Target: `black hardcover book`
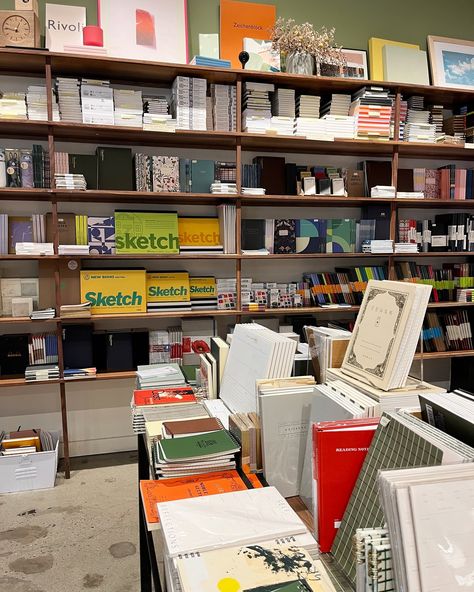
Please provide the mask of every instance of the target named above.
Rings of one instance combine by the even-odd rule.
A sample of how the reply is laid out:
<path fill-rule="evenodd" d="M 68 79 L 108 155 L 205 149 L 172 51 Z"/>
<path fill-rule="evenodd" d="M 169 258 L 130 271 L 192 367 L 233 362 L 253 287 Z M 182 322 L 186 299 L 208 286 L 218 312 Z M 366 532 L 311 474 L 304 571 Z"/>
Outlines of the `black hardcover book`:
<path fill-rule="evenodd" d="M 257 250 L 265 248 L 265 229 L 266 223 L 264 219 L 242 219 L 241 242 L 243 250 Z"/>
<path fill-rule="evenodd" d="M 29 365 L 28 346 L 28 335 L 22 334 L 13 334 L 0 336 L 0 374 L 3 376 L 7 376 L 24 375 L 25 369 Z"/>
<path fill-rule="evenodd" d="M 106 370 L 109 371 L 131 370 L 135 369 L 133 362 L 133 352 L 132 335 L 129 331 L 110 332 L 106 334 L 105 344 L 106 356 Z"/>
<path fill-rule="evenodd" d="M 94 367 L 92 347 L 92 325 L 86 324 L 79 324 L 77 325 L 66 325 L 63 329 L 63 351 L 64 365 L 65 369 Z"/>
<path fill-rule="evenodd" d="M 371 188 L 378 185 L 389 186 L 392 184 L 392 165 L 390 161 L 368 161 L 363 161 L 363 169 L 365 174 L 366 192 L 367 197 L 371 195 Z"/>
<path fill-rule="evenodd" d="M 133 191 L 133 164 L 132 151 L 130 148 L 98 147 L 97 150 L 98 189 L 114 189 L 128 191 Z"/>
<path fill-rule="evenodd" d="M 294 163 L 285 163 L 285 191 L 286 195 L 297 195 L 297 165 Z"/>
<path fill-rule="evenodd" d="M 266 195 L 283 195 L 285 192 L 286 181 L 285 170 L 285 158 L 282 157 L 257 156 L 252 161 L 261 167 L 261 187 L 266 189 Z"/>
<path fill-rule="evenodd" d="M 135 370 L 136 366 L 149 364 L 149 335 L 148 331 L 144 330 L 135 330 L 131 332 L 132 338 L 133 360 L 133 367 Z"/>
<path fill-rule="evenodd" d="M 87 154 L 69 154 L 69 170 L 70 174 L 80 174 L 84 175 L 88 189 L 98 189 L 97 178 L 97 156 L 94 154 L 91 155 Z"/>
<path fill-rule="evenodd" d="M 275 219 L 274 244 L 274 254 L 289 254 L 296 253 L 296 221 L 293 219 Z"/>
<path fill-rule="evenodd" d="M 321 179 L 317 179 L 317 193 L 321 195 L 331 195 L 331 179 L 327 178 L 319 178 Z"/>

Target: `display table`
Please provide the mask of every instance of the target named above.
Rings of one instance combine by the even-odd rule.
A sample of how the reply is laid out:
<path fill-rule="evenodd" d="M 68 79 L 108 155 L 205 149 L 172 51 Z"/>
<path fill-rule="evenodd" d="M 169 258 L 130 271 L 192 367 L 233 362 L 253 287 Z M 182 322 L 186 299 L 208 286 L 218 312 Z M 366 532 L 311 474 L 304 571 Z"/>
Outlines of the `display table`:
<path fill-rule="evenodd" d="M 139 528 L 140 583 L 140 592 L 165 592 L 166 588 L 164 572 L 163 551 L 162 535 L 160 530 L 148 531 L 145 513 L 141 497 L 138 482 Z M 353 589 L 347 580 L 340 572 L 329 554 L 322 554 L 321 558 L 327 568 L 337 592 L 353 592 Z M 152 478 L 150 467 L 149 456 L 144 435 L 138 435 L 137 439 L 138 449 L 138 481 Z M 311 517 L 299 497 L 287 499 L 289 504 L 312 531 Z"/>

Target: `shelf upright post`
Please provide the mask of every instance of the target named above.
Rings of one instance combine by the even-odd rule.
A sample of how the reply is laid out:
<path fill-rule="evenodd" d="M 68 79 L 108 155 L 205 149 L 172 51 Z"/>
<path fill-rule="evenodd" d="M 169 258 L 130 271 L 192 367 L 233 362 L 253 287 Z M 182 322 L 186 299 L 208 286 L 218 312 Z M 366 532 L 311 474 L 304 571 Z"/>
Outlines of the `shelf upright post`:
<path fill-rule="evenodd" d="M 397 89 L 395 97 L 394 110 L 395 108 L 394 121 L 394 135 L 393 139 L 397 142 L 399 141 L 400 119 L 400 112 L 402 95 L 399 89 Z M 391 200 L 390 211 L 390 239 L 396 242 L 397 238 L 397 220 L 398 216 L 397 203 Z M 395 145 L 393 149 L 392 158 L 392 168 L 391 183 L 397 191 L 399 160 L 399 146 Z M 394 258 L 390 256 L 388 263 L 389 279 L 395 279 L 394 266 Z"/>
<path fill-rule="evenodd" d="M 242 85 L 242 81 L 239 75 L 236 84 L 236 128 L 238 135 L 236 142 L 236 182 L 237 190 L 236 211 L 236 253 L 238 256 L 241 252 L 241 231 L 242 209 L 241 192 L 242 194 L 242 158 L 241 129 Z M 242 267 L 242 261 L 240 257 L 235 259 L 237 301 L 236 303 L 237 311 L 241 311 L 241 289 Z M 236 323 L 241 323 L 241 316 L 239 313 L 236 317 Z"/>
<path fill-rule="evenodd" d="M 65 478 L 70 479 L 70 464 L 66 391 L 64 380 L 64 367 L 62 337 L 62 325 L 60 321 L 56 324 L 56 332 L 58 356 L 58 362 L 60 378 L 60 397 L 62 428 Z M 48 55 L 46 58 L 46 82 L 47 104 L 48 121 L 53 122 L 52 107 L 52 95 L 53 85 L 52 76 L 51 59 Z M 48 129 L 48 149 L 50 164 L 50 175 L 51 189 L 54 189 L 55 158 L 54 129 L 50 122 Z M 58 207 L 56 195 L 54 193 L 51 200 L 52 208 L 52 222 L 54 230 L 54 253 L 58 255 L 59 235 L 58 212 Z M 56 316 L 60 317 L 61 297 L 60 263 L 57 259 L 54 272 L 55 294 L 55 300 Z"/>

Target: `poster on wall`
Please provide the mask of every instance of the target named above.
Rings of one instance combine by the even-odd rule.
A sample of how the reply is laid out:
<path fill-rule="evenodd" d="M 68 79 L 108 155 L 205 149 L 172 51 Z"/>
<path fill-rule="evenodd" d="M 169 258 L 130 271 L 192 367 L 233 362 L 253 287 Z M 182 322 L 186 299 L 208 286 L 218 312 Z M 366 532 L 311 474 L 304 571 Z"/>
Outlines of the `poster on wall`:
<path fill-rule="evenodd" d="M 474 41 L 462 40 L 443 37 L 432 36 L 428 36 L 428 46 L 431 72 L 433 85 L 445 87 L 470 90 L 474 90 Z"/>
<path fill-rule="evenodd" d="M 238 58 L 239 53 L 244 49 L 244 38 L 251 38 L 255 40 L 268 40 L 276 19 L 276 7 L 273 5 L 245 2 L 241 2 L 233 0 L 220 0 L 220 58 L 226 60 L 230 60 L 233 68 L 241 68 Z"/>
<path fill-rule="evenodd" d="M 101 26 L 104 32 L 104 44 L 109 56 L 130 59 L 177 63 L 188 63 L 187 38 L 187 0 L 129 0 L 121 2 L 119 7 L 117 0 L 98 0 L 98 4 Z"/>

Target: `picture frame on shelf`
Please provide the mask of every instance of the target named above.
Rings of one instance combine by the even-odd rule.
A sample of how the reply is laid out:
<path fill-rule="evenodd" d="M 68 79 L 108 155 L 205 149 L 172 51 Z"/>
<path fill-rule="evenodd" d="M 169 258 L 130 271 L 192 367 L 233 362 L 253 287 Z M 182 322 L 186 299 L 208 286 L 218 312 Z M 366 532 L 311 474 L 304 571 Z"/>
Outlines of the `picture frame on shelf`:
<path fill-rule="evenodd" d="M 456 39 L 429 35 L 427 41 L 432 83 L 435 86 L 466 90 L 474 90 L 474 41 Z"/>
<path fill-rule="evenodd" d="M 368 68 L 367 51 L 358 49 L 348 48 L 342 48 L 341 52 L 344 56 L 346 60 L 346 66 L 337 66 L 329 64 L 319 64 L 320 76 L 341 77 L 341 78 L 367 80 L 368 78 Z"/>
<path fill-rule="evenodd" d="M 120 10 L 117 10 L 117 0 L 98 0 L 99 21 L 104 33 L 104 44 L 110 57 L 148 61 L 188 64 L 187 0 L 128 0 L 120 5 Z"/>

